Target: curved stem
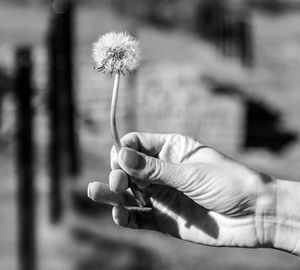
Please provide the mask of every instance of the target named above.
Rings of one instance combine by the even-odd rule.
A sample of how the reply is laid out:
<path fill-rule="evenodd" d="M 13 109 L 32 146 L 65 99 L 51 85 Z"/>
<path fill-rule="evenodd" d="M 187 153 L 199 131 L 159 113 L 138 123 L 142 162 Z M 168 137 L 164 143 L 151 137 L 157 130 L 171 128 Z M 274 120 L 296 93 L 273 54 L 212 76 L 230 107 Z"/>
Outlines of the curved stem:
<path fill-rule="evenodd" d="M 116 114 L 118 95 L 119 91 L 120 77 L 120 71 L 118 71 L 115 75 L 114 79 L 114 83 L 112 97 L 111 105 L 110 120 L 110 124 L 111 132 L 116 150 L 118 152 L 119 152 L 122 146 L 120 140 L 117 128 L 116 119 Z"/>
<path fill-rule="evenodd" d="M 112 97 L 111 105 L 110 120 L 110 124 L 111 132 L 117 153 L 119 152 L 122 146 L 120 140 L 117 128 L 116 119 L 116 113 L 118 96 L 120 80 L 120 71 L 119 71 L 115 74 L 114 83 Z M 144 207 L 146 204 L 146 200 L 144 195 L 143 194 L 134 183 L 132 178 L 130 176 L 129 179 L 129 186 L 137 202 L 137 203 L 140 207 Z"/>

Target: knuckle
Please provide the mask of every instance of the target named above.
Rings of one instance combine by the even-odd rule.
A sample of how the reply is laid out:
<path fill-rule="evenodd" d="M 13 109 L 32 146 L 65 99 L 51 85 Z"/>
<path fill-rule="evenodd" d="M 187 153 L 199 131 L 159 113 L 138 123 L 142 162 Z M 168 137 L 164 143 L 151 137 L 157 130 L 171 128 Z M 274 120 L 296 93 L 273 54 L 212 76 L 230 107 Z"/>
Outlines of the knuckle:
<path fill-rule="evenodd" d="M 123 146 L 132 148 L 137 149 L 137 147 L 139 143 L 139 133 L 137 132 L 130 132 L 126 134 L 121 138 L 121 142 Z"/>
<path fill-rule="evenodd" d="M 139 133 L 137 132 L 130 132 L 128 133 L 124 136 L 128 136 L 130 138 L 134 138 L 138 137 Z"/>
<path fill-rule="evenodd" d="M 136 140 L 138 137 L 138 133 L 136 132 L 130 132 L 126 134 L 121 138 L 121 142 L 125 144 L 127 144 L 125 143 L 129 141 Z"/>
<path fill-rule="evenodd" d="M 162 176 L 166 167 L 166 163 L 165 161 L 154 158 L 149 158 L 147 164 L 146 172 L 147 172 L 146 178 L 151 181 L 154 181 L 160 179 Z"/>

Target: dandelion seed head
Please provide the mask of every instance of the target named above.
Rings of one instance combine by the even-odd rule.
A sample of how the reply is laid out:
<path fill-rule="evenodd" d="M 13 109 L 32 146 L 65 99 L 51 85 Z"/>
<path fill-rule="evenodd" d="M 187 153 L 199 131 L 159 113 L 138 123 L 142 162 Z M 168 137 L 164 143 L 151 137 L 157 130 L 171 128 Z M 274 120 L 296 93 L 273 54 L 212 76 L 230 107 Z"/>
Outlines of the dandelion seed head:
<path fill-rule="evenodd" d="M 133 37 L 126 32 L 109 32 L 100 37 L 99 37 L 98 41 L 93 44 L 93 53 L 92 55 L 96 63 L 96 69 L 102 72 L 112 74 L 118 71 L 123 73 L 127 71 L 128 72 L 134 71 L 138 66 L 140 62 L 140 46 L 138 41 Z"/>

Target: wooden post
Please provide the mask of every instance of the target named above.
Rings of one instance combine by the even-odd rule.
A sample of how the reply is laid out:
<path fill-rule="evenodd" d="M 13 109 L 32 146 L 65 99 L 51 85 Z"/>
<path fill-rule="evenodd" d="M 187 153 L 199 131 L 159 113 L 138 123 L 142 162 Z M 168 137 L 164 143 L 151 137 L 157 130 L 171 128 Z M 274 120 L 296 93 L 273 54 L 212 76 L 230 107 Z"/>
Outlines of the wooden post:
<path fill-rule="evenodd" d="M 79 164 L 78 141 L 76 123 L 76 113 L 75 96 L 73 80 L 74 72 L 73 27 L 74 26 L 73 19 L 73 1 L 69 0 L 55 0 L 53 6 L 54 29 L 56 38 L 57 52 L 59 54 L 58 71 L 60 75 L 59 78 L 59 86 L 62 100 L 61 105 L 61 118 L 64 123 L 62 128 L 63 128 L 62 140 L 63 142 L 62 147 L 65 147 L 65 161 L 68 172 L 72 175 L 76 175 L 80 172 Z"/>
<path fill-rule="evenodd" d="M 33 110 L 31 102 L 32 98 L 31 73 L 32 69 L 31 55 L 31 51 L 29 47 L 19 47 L 16 53 L 16 66 L 15 89 L 15 93 L 17 106 L 16 147 L 18 182 L 18 244 L 19 266 L 19 270 L 32 270 L 36 269 L 35 260 L 35 209 L 34 205 L 35 197 L 34 187 L 33 164 L 34 160 L 33 155 Z"/>
<path fill-rule="evenodd" d="M 74 175 L 79 173 L 78 139 L 77 139 L 75 115 L 76 111 L 73 81 L 73 74 L 74 66 L 73 62 L 74 56 L 73 56 L 72 1 L 55 0 L 52 6 L 51 22 L 48 35 L 49 71 L 49 101 L 50 123 L 50 133 L 51 135 L 49 152 L 50 176 L 51 180 L 50 203 L 50 214 L 52 222 L 58 222 L 61 218 L 63 209 L 62 200 L 62 184 L 63 176 L 67 173 Z"/>
<path fill-rule="evenodd" d="M 61 191 L 62 169 L 61 128 L 61 114 L 60 109 L 61 105 L 61 95 L 59 85 L 60 76 L 59 63 L 62 65 L 57 44 L 57 28 L 55 18 L 56 17 L 52 16 L 49 30 L 47 40 L 49 68 L 49 73 L 48 77 L 49 83 L 48 104 L 49 118 L 50 118 L 49 125 L 50 132 L 49 149 L 49 165 L 50 187 L 49 206 L 50 218 L 53 223 L 57 223 L 61 219 L 62 213 L 62 196 Z"/>
<path fill-rule="evenodd" d="M 69 5 L 64 17 L 65 32 L 64 34 L 65 40 L 61 41 L 65 44 L 66 69 L 65 67 L 66 75 L 66 84 L 65 86 L 67 98 L 66 115 L 66 123 L 67 127 L 66 142 L 65 140 L 68 150 L 68 155 L 67 159 L 69 160 L 69 171 L 73 176 L 77 175 L 80 171 L 79 150 L 78 148 L 79 144 L 76 121 L 76 99 L 74 85 L 74 65 L 75 67 L 74 55 L 74 6 L 72 1 L 70 1 Z"/>

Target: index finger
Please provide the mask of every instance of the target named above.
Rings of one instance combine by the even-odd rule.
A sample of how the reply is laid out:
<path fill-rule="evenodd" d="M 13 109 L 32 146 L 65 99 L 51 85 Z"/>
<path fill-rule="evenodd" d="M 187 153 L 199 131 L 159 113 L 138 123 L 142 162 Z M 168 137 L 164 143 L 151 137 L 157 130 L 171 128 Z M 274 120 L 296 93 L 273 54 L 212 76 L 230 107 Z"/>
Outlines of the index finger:
<path fill-rule="evenodd" d="M 164 146 L 170 135 L 166 134 L 141 133 L 136 132 L 132 132 L 125 135 L 121 138 L 121 143 L 123 147 L 127 147 L 143 153 L 149 156 L 153 156 L 153 157 L 158 155 Z M 116 150 L 114 146 L 113 146 L 111 150 L 110 158 L 111 164 L 111 168 L 114 169 L 119 169 L 120 167 L 118 163 L 118 155 Z"/>

